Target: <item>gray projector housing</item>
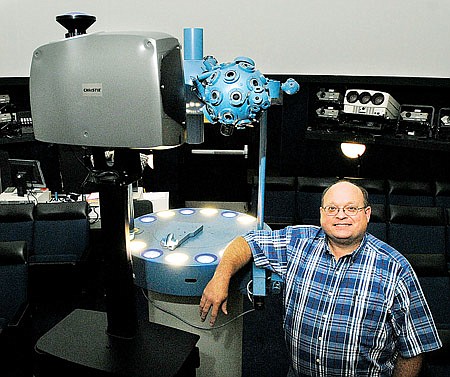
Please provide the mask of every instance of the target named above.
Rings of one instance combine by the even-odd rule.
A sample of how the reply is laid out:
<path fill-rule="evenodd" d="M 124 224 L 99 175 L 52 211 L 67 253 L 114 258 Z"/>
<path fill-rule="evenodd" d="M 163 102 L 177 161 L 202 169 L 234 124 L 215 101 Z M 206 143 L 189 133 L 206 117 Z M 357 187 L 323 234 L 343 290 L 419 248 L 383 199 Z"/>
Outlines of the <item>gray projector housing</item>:
<path fill-rule="evenodd" d="M 100 32 L 77 36 L 47 44 L 37 48 L 33 54 L 30 75 L 30 98 L 35 138 L 39 141 L 72 145 L 145 149 L 176 146 L 185 142 L 185 102 L 184 79 L 179 41 L 168 34 L 157 32 Z"/>

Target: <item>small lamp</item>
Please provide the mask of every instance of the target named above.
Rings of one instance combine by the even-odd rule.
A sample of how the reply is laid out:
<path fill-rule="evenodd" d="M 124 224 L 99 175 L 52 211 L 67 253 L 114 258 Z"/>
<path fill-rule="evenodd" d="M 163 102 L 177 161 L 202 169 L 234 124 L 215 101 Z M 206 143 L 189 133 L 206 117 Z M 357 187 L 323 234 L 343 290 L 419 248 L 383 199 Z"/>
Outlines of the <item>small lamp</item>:
<path fill-rule="evenodd" d="M 359 178 L 361 169 L 362 161 L 361 157 L 364 153 L 367 147 L 363 144 L 353 143 L 341 143 L 341 149 L 344 155 L 349 158 L 353 159 L 357 159 L 357 178 L 358 176 Z"/>
<path fill-rule="evenodd" d="M 367 147 L 363 144 L 353 143 L 341 143 L 341 149 L 343 153 L 346 157 L 354 159 L 356 158 L 360 158 L 364 153 Z"/>

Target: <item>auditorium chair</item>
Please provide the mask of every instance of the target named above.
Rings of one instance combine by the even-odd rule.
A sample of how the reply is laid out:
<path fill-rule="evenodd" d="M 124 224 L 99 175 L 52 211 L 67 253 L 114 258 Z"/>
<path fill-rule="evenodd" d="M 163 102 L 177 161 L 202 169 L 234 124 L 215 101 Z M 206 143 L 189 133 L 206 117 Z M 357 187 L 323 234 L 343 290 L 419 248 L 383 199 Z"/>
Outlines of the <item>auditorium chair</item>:
<path fill-rule="evenodd" d="M 434 194 L 435 190 L 434 183 L 423 181 L 409 181 L 391 180 L 391 179 L 387 181 L 388 188 L 388 194 L 389 204 L 398 205 L 423 206 L 435 206 Z"/>
<path fill-rule="evenodd" d="M 320 216 L 321 197 L 324 189 L 338 180 L 334 177 L 298 177 L 297 190 L 297 213 L 296 217 L 300 219 L 302 224 L 318 225 Z"/>
<path fill-rule="evenodd" d="M 88 250 L 89 242 L 89 232 L 88 203 L 79 201 L 81 202 L 62 202 L 38 203 L 35 207 L 34 218 L 34 247 L 33 252 L 30 256 L 30 264 L 74 264 L 78 263 Z"/>
<path fill-rule="evenodd" d="M 270 176 L 265 179 L 265 191 L 264 210 L 264 222 L 268 224 L 273 229 L 278 229 L 288 225 L 292 225 L 296 223 L 297 220 L 295 216 L 296 212 L 296 177 L 274 177 Z M 258 177 L 254 177 L 252 187 L 252 206 L 251 213 L 256 216 L 257 215 L 258 195 Z"/>
<path fill-rule="evenodd" d="M 379 239 L 385 242 L 387 241 L 387 223 L 386 206 L 383 204 L 371 204 L 371 213 L 370 220 L 368 226 L 367 231 Z"/>
<path fill-rule="evenodd" d="M 34 208 L 34 204 L 30 203 L 24 204 L 23 203 L 17 204 L 2 203 L 0 206 L 0 241 L 25 241 L 27 244 L 27 249 L 29 253 L 33 248 L 33 238 Z"/>
<path fill-rule="evenodd" d="M 61 202 L 39 203 L 35 206 L 34 237 L 34 246 L 33 253 L 29 255 L 30 267 L 30 294 L 32 302 L 50 302 L 65 296 L 76 298 L 82 294 L 86 281 L 85 277 L 88 266 L 87 260 L 90 248 L 90 227 L 88 213 L 88 205 L 85 201 L 78 202 Z"/>
<path fill-rule="evenodd" d="M 31 326 L 31 310 L 29 310 L 28 295 L 28 275 L 27 254 L 27 246 L 25 241 L 2 241 L 0 244 L 0 361 L 0 375 L 5 376 L 31 376 L 31 361 L 32 349 Z"/>

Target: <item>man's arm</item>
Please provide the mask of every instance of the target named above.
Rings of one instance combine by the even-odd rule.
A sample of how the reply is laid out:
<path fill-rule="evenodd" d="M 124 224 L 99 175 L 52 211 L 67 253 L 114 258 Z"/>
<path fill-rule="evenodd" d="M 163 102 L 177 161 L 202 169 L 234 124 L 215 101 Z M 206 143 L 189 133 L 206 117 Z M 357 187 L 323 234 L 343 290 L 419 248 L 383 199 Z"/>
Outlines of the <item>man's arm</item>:
<path fill-rule="evenodd" d="M 229 284 L 231 277 L 240 269 L 250 262 L 252 255 L 250 247 L 243 237 L 237 237 L 227 246 L 212 278 L 205 288 L 200 301 L 200 317 L 203 322 L 211 309 L 210 325 L 213 326 L 216 320 L 220 308 L 224 314 L 227 314 L 227 303 Z"/>
<path fill-rule="evenodd" d="M 394 367 L 393 377 L 415 377 L 419 376 L 422 364 L 423 357 L 421 353 L 420 355 L 414 357 L 408 358 L 403 358 L 399 356 L 396 362 L 395 369 Z"/>

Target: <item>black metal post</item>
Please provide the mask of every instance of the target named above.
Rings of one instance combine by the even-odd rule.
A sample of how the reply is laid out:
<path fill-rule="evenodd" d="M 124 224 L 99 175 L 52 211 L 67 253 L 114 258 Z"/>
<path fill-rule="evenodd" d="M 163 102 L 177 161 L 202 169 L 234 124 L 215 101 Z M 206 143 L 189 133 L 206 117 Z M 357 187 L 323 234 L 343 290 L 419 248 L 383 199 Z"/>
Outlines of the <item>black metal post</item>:
<path fill-rule="evenodd" d="M 100 197 L 100 207 L 104 257 L 107 321 L 107 333 L 112 336 L 122 338 L 133 338 L 137 330 L 137 319 L 131 257 L 129 248 L 130 236 L 129 224 L 130 220 L 130 214 L 129 185 L 139 179 L 141 171 L 139 153 L 131 150 L 115 150 L 114 163 L 110 169 L 102 162 L 101 154 L 94 155 L 94 164 L 102 167 L 101 171 L 97 171 L 94 179 L 97 185 Z"/>

